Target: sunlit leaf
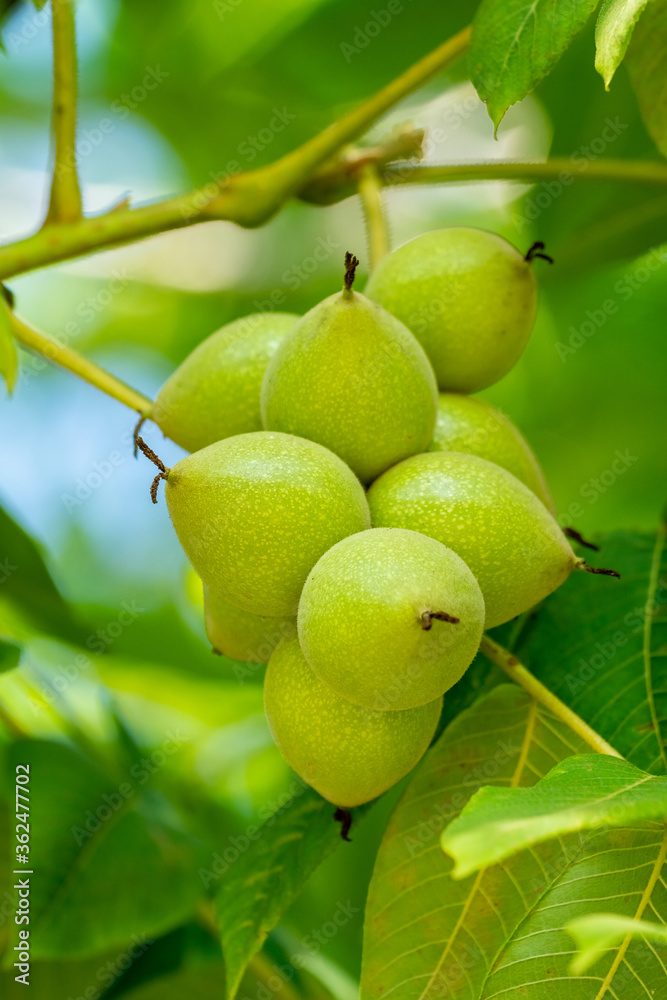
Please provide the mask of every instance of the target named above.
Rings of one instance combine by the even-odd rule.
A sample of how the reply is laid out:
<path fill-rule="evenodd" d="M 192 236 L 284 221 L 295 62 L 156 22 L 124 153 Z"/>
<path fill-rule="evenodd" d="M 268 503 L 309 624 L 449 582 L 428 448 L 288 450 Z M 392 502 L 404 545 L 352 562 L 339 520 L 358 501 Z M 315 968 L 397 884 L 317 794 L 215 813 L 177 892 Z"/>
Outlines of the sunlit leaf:
<path fill-rule="evenodd" d="M 538 707 L 522 690 L 502 685 L 454 721 L 422 762 L 391 820 L 379 852 L 369 893 L 362 973 L 362 999 L 374 1000 L 392 995 L 397 1000 L 489 1000 L 498 996 L 546 1000 L 591 1000 L 606 981 L 616 997 L 632 1000 L 663 987 L 665 957 L 649 951 L 637 940 L 606 953 L 585 979 L 569 975 L 573 944 L 564 927 L 569 920 L 605 908 L 627 917 L 640 917 L 649 909 L 661 922 L 667 914 L 667 893 L 660 879 L 667 849 L 664 827 L 654 824 L 574 834 L 533 846 L 503 862 L 460 880 L 452 879 L 452 861 L 440 850 L 440 832 L 482 784 L 504 787 L 533 785 L 557 761 L 582 748 L 562 724 Z"/>
<path fill-rule="evenodd" d="M 626 56 L 626 62 L 645 125 L 662 154 L 667 156 L 667 76 L 663 70 L 667 58 L 667 0 L 653 0 L 636 26 Z"/>
<path fill-rule="evenodd" d="M 481 99 L 485 101 L 491 118 L 497 128 L 508 108 L 525 97 L 553 68 L 574 37 L 583 27 L 597 5 L 596 0 L 531 0 L 482 0 L 474 19 L 469 61 L 472 80 Z"/>
<path fill-rule="evenodd" d="M 597 19 L 595 35 L 596 49 L 595 68 L 603 78 L 607 89 L 617 69 L 624 57 L 637 21 L 650 0 L 603 0 Z"/>
<path fill-rule="evenodd" d="M 571 969 L 573 974 L 578 975 L 586 971 L 602 957 L 606 951 L 619 945 L 627 938 L 636 936 L 663 946 L 667 945 L 667 926 L 646 920 L 639 920 L 608 913 L 594 913 L 576 919 L 567 924 L 565 929 L 573 936 L 580 953 L 572 960 Z"/>
<path fill-rule="evenodd" d="M 477 791 L 459 817 L 448 826 L 441 838 L 442 847 L 455 861 L 454 877 L 461 877 L 498 862 L 533 844 L 576 831 L 607 826 L 628 826 L 644 820 L 667 820 L 667 778 L 648 775 L 622 759 L 596 754 L 585 754 L 563 760 L 532 788 L 496 788 L 488 786 Z"/>

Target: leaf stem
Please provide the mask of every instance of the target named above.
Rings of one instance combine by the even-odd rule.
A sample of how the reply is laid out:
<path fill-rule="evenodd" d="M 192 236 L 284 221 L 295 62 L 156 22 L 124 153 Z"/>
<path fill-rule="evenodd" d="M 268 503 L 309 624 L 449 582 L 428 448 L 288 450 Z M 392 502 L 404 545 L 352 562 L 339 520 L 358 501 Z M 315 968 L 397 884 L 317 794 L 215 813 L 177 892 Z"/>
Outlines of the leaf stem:
<path fill-rule="evenodd" d="M 566 724 L 597 752 L 622 759 L 622 755 L 608 743 L 580 717 L 546 687 L 509 651 L 497 643 L 488 636 L 484 635 L 479 649 L 488 659 L 507 673 L 510 678 L 524 688 L 533 698 Z"/>
<path fill-rule="evenodd" d="M 151 416 L 153 401 L 66 345 L 62 345 L 33 329 L 14 315 L 12 322 L 15 339 L 24 346 L 40 354 L 76 375 L 126 406 L 144 416 Z"/>
<path fill-rule="evenodd" d="M 561 178 L 561 183 L 568 184 L 575 180 L 634 182 L 661 185 L 667 184 L 667 164 L 660 161 L 643 160 L 599 159 L 580 165 L 565 157 L 556 157 L 543 162 L 527 163 L 508 161 L 496 161 L 428 166 L 424 165 L 385 166 L 380 170 L 385 185 L 413 183 L 430 184 L 450 182 L 496 180 L 531 181 Z"/>
<path fill-rule="evenodd" d="M 389 252 L 389 238 L 387 225 L 382 202 L 382 184 L 376 165 L 368 163 L 360 170 L 358 190 L 367 227 L 369 260 L 369 270 L 373 271 L 382 257 Z"/>
<path fill-rule="evenodd" d="M 53 32 L 53 71 L 54 81 L 52 119 L 55 154 L 50 200 L 45 226 L 58 222 L 71 222 L 81 217 L 82 207 L 76 160 L 77 62 L 73 0 L 51 0 Z"/>

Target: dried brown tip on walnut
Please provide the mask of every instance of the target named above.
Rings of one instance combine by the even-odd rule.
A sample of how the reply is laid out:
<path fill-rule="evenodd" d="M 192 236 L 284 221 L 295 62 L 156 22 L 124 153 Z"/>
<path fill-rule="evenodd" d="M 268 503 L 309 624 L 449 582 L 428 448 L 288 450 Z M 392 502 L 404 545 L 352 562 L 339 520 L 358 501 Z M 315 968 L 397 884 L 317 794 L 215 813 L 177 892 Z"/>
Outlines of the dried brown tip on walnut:
<path fill-rule="evenodd" d="M 431 630 L 433 620 L 436 620 L 446 622 L 453 624 L 458 624 L 461 620 L 445 612 L 434 612 L 429 610 L 422 613 L 420 617 L 421 623 L 421 628 L 426 631 Z"/>
<path fill-rule="evenodd" d="M 577 568 L 586 572 L 593 574 L 611 576 L 620 579 L 620 573 L 612 569 L 597 567 L 593 567 L 589 565 L 582 559 L 577 562 Z"/>
<path fill-rule="evenodd" d="M 538 258 L 546 260 L 549 263 L 553 265 L 554 261 L 552 257 L 542 252 L 545 248 L 544 242 L 540 241 L 535 241 L 525 255 L 524 260 L 530 263 L 533 259 Z"/>
<path fill-rule="evenodd" d="M 143 425 L 148 418 L 144 415 L 140 415 L 136 425 L 133 432 L 133 453 L 136 460 L 138 451 L 138 442 L 139 434 Z"/>
<path fill-rule="evenodd" d="M 145 442 L 138 434 L 136 437 L 136 445 L 141 451 L 160 471 L 155 477 L 150 488 L 150 493 L 153 504 L 157 504 L 157 496 L 160 480 L 164 479 L 166 481 L 170 471 L 156 454 Z"/>
<path fill-rule="evenodd" d="M 345 255 L 345 266 L 344 287 L 347 292 L 351 291 L 355 276 L 356 270 L 360 262 L 358 258 L 348 251 Z"/>
<path fill-rule="evenodd" d="M 562 530 L 567 538 L 574 541 L 583 546 L 594 551 L 599 551 L 599 546 L 585 539 L 577 530 L 570 526 L 565 526 Z"/>
<path fill-rule="evenodd" d="M 341 827 L 340 834 L 342 839 L 351 843 L 351 839 L 348 835 L 352 822 L 352 814 L 347 808 L 338 807 L 333 815 L 334 820 L 341 823 Z"/>

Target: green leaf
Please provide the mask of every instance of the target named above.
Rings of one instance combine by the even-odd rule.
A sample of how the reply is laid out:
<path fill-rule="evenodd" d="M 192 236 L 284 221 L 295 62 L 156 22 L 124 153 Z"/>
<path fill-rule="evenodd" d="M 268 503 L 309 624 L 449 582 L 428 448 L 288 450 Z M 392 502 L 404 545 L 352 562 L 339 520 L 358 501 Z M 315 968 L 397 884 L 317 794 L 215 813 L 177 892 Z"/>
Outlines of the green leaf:
<path fill-rule="evenodd" d="M 636 940 L 605 954 L 586 979 L 571 978 L 568 966 L 573 953 L 571 940 L 564 927 L 569 920 L 600 910 L 601 904 L 624 917 L 641 917 L 649 907 L 658 921 L 667 916 L 667 895 L 660 879 L 667 849 L 664 826 L 653 824 L 574 834 L 544 842 L 462 880 L 452 879 L 452 862 L 440 849 L 439 834 L 481 785 L 528 787 L 549 771 L 553 763 L 582 748 L 570 732 L 516 687 L 501 685 L 456 719 L 419 766 L 388 826 L 377 859 L 368 897 L 362 970 L 362 999 L 378 1000 L 391 994 L 396 1000 L 490 1000 L 499 996 L 535 1000 L 592 1000 L 606 978 L 618 999 L 633 1000 L 664 988 L 664 957 L 648 951 Z M 635 973 L 645 986 L 637 987 Z"/>
<path fill-rule="evenodd" d="M 460 878 L 498 862 L 533 844 L 574 831 L 606 826 L 626 826 L 645 820 L 667 819 L 667 778 L 647 774 L 622 759 L 596 754 L 588 754 L 569 758 L 557 765 L 532 788 L 498 788 L 487 786 L 477 791 L 460 815 L 444 831 L 441 840 L 442 847 L 455 861 L 454 877 Z"/>
<path fill-rule="evenodd" d="M 81 643 L 86 634 L 75 622 L 71 608 L 60 594 L 50 575 L 37 545 L 30 536 L 0 507 L 0 607 L 3 599 L 14 606 L 29 623 L 41 632 L 70 642 Z"/>
<path fill-rule="evenodd" d="M 5 640 L 0 640 L 0 674 L 6 673 L 18 666 L 22 650 L 20 646 Z"/>
<path fill-rule="evenodd" d="M 496 128 L 511 105 L 523 99 L 553 68 L 574 37 L 583 27 L 597 5 L 597 0 L 568 0 L 567 4 L 559 0 L 482 0 L 474 19 L 469 61 L 472 81 L 481 99 L 486 102 L 489 114 Z"/>
<path fill-rule="evenodd" d="M 31 952 L 34 958 L 84 957 L 114 946 L 122 947 L 135 936 L 143 942 L 172 927 L 191 914 L 205 892 L 197 871 L 198 855 L 190 838 L 183 833 L 165 799 L 150 788 L 150 762 L 142 761 L 120 778 L 109 775 L 68 745 L 53 742 L 22 740 L 9 747 L 8 773 L 12 778 L 18 762 L 30 765 L 30 866 L 36 873 L 31 882 Z"/>
<path fill-rule="evenodd" d="M 636 94 L 641 114 L 647 129 L 662 154 L 667 156 L 667 77 L 664 71 L 664 65 L 667 58 L 667 0 L 653 0 L 636 26 L 626 56 L 626 62 L 633 88 Z"/>
<path fill-rule="evenodd" d="M 0 288 L 0 373 L 5 379 L 9 395 L 13 393 L 16 383 L 18 371 L 18 354 L 13 333 L 10 308 L 4 296 L 2 288 Z"/>
<path fill-rule="evenodd" d="M 635 25 L 649 0 L 604 0 L 598 15 L 595 33 L 596 49 L 595 68 L 603 78 L 607 91 L 615 72 L 625 56 Z"/>
<path fill-rule="evenodd" d="M 123 993 L 125 1000 L 181 1000 L 198 997 L 205 998 L 222 996 L 225 979 L 225 967 L 223 962 L 209 962 L 192 968 L 182 968 L 163 976 L 158 976 L 135 988 Z"/>
<path fill-rule="evenodd" d="M 316 868 L 341 844 L 340 827 L 333 819 L 334 807 L 299 781 L 298 790 L 290 801 L 267 819 L 262 827 L 249 826 L 235 848 L 238 858 L 220 858 L 214 876 L 223 878 L 215 901 L 221 933 L 221 943 L 227 969 L 227 996 L 231 999 L 235 994 L 249 961 L 260 949 L 269 932 L 276 926 L 282 914 L 296 897 Z M 363 807 L 354 811 L 355 824 L 365 811 Z"/>
<path fill-rule="evenodd" d="M 223 996 L 226 973 L 224 962 L 215 959 L 195 964 L 190 963 L 168 973 L 156 976 L 138 986 L 122 992 L 123 1000 L 181 1000 L 218 998 Z M 245 998 L 269 998 L 276 993 L 276 981 L 280 983 L 278 989 L 284 1000 L 332 1000 L 332 994 L 322 986 L 314 976 L 291 964 L 291 959 L 286 955 L 284 964 L 271 961 L 265 953 L 252 960 L 242 979 L 240 987 Z"/>
<path fill-rule="evenodd" d="M 397 999 L 482 996 L 481 985 L 490 971 L 494 956 L 505 943 L 508 935 L 537 903 L 544 888 L 545 873 L 563 870 L 564 847 L 555 840 L 501 866 L 459 882 L 452 879 L 452 861 L 441 852 L 439 838 L 442 830 L 481 785 L 514 786 L 529 785 L 548 772 L 554 763 L 584 748 L 580 741 L 517 686 L 502 684 L 457 717 L 420 764 L 390 822 L 379 851 L 368 896 L 362 970 L 362 996 L 368 1000 L 392 994 Z M 460 964 L 465 954 L 469 959 L 464 976 Z M 454 971 L 458 967 L 462 981 L 457 983 Z"/>
<path fill-rule="evenodd" d="M 570 968 L 573 974 L 578 975 L 586 971 L 602 957 L 607 950 L 624 942 L 626 938 L 637 936 L 667 946 L 667 926 L 653 922 L 624 917 L 609 913 L 595 913 L 569 921 L 565 928 L 573 936 L 580 953 L 572 960 Z"/>
<path fill-rule="evenodd" d="M 617 569 L 622 576 L 609 587 L 600 586 L 601 578 L 587 574 L 575 574 L 539 608 L 529 628 L 522 633 L 514 650 L 518 658 L 559 697 L 635 766 L 648 773 L 667 774 L 667 553 L 665 549 L 665 526 L 657 534 L 620 532 L 603 537 L 597 563 Z"/>
<path fill-rule="evenodd" d="M 5 22 L 10 14 L 19 4 L 21 0 L 0 0 L 0 27 L 4 28 Z M 3 38 L 0 38 L 0 49 L 4 52 L 6 51 Z"/>

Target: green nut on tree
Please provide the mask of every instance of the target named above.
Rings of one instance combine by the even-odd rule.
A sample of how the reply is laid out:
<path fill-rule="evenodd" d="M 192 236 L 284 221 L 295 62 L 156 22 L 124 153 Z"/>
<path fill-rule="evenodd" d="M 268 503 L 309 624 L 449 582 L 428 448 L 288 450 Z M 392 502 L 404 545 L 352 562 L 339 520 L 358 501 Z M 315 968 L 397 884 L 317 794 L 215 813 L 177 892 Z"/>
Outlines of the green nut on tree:
<path fill-rule="evenodd" d="M 364 293 L 406 324 L 423 346 L 433 366 L 441 391 L 473 393 L 493 384 L 511 369 L 525 348 L 534 324 L 537 302 L 537 287 L 532 259 L 536 254 L 533 249 L 525 256 L 499 235 L 476 228 L 454 227 L 424 233 L 383 257 L 368 283 Z"/>
<path fill-rule="evenodd" d="M 166 436 L 190 452 L 198 450 L 226 437 L 262 429 L 259 400 L 261 385 L 266 367 L 284 337 L 293 327 L 299 317 L 295 314 L 268 312 L 249 315 L 226 325 L 199 344 L 172 374 L 161 389 L 154 408 L 153 418 Z"/>
<path fill-rule="evenodd" d="M 245 611 L 223 600 L 204 585 L 204 621 L 207 636 L 215 652 L 235 660 L 245 662 L 266 663 L 279 643 L 287 636 L 296 635 L 296 618 L 265 617 Z"/>
<path fill-rule="evenodd" d="M 345 286 L 342 292 L 330 296 L 309 311 L 285 338 L 267 367 L 261 390 L 261 409 L 265 427 L 302 436 L 318 442 L 339 455 L 365 484 L 401 459 L 425 450 L 431 440 L 436 417 L 437 389 L 432 368 L 421 346 L 407 328 L 383 308 L 351 289 L 358 260 L 348 254 Z"/>
<path fill-rule="evenodd" d="M 441 393 L 433 439 L 427 451 L 458 451 L 479 456 L 495 463 L 506 469 L 533 491 L 551 512 L 555 512 L 554 502 L 541 467 L 533 451 L 516 426 L 499 410 L 484 400 L 458 393 Z"/>
<path fill-rule="evenodd" d="M 611 571 L 593 570 L 575 555 L 557 522 L 531 490 L 505 469 L 477 456 L 456 452 L 429 452 L 406 460 L 388 471 L 374 483 L 368 493 L 373 525 L 377 527 L 400 527 L 422 532 L 438 540 L 459 554 L 477 579 L 484 597 L 486 628 L 496 626 L 529 609 L 559 587 L 574 569 L 617 575 Z"/>
<path fill-rule="evenodd" d="M 442 698 L 416 708 L 399 711 L 376 711 L 358 706 L 339 695 L 313 673 L 302 653 L 298 639 L 286 639 L 273 654 L 267 668 L 264 687 L 264 700 L 267 719 L 276 744 L 290 767 L 326 799 L 339 807 L 351 807 L 372 800 L 391 787 L 413 768 L 427 749 L 436 729 L 442 705 Z"/>
<path fill-rule="evenodd" d="M 379 528 L 346 537 L 325 553 L 311 571 L 302 591 L 298 614 L 298 632 L 302 650 L 312 670 L 340 695 L 359 705 L 378 710 L 401 710 L 423 705 L 441 696 L 461 678 L 478 651 L 484 624 L 484 603 L 480 588 L 469 568 L 455 552 L 422 533 L 394 528 Z"/>
<path fill-rule="evenodd" d="M 304 581 L 319 557 L 340 539 L 369 526 L 369 511 L 364 491 L 354 474 L 337 456 L 318 444 L 290 435 L 263 431 L 227 438 L 190 455 L 159 476 L 166 479 L 165 494 L 171 519 L 182 547 L 203 582 L 222 599 L 248 612 L 268 617 L 294 617 Z"/>

